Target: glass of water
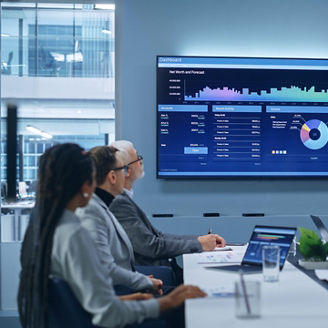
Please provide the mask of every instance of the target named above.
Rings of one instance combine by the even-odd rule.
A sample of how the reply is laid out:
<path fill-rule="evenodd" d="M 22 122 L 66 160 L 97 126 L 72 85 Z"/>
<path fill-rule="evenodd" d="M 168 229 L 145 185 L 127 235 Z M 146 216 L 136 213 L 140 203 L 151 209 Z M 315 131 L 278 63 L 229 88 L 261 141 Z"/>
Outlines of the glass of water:
<path fill-rule="evenodd" d="M 273 245 L 266 245 L 268 246 L 263 246 L 262 251 L 263 276 L 264 281 L 267 282 L 275 282 L 279 281 L 280 261 L 280 250 L 279 246 Z"/>
<path fill-rule="evenodd" d="M 259 318 L 261 314 L 261 285 L 260 281 L 235 281 L 235 313 L 237 318 L 246 319 L 255 318 Z"/>

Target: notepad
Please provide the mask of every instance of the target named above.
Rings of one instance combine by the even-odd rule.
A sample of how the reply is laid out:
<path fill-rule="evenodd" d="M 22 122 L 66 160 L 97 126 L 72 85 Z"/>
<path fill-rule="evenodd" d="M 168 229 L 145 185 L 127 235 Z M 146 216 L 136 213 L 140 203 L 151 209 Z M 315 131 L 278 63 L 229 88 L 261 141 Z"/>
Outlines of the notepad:
<path fill-rule="evenodd" d="M 228 246 L 224 246 L 226 247 L 217 247 L 213 250 L 216 251 L 232 251 L 232 248 Z"/>
<path fill-rule="evenodd" d="M 233 288 L 223 287 L 225 286 L 222 286 L 218 287 L 207 287 L 201 288 L 207 295 L 207 297 L 230 297 L 235 295 Z"/>
<path fill-rule="evenodd" d="M 215 263 L 213 264 L 224 263 L 240 263 L 244 254 L 244 251 L 227 251 L 225 252 L 204 252 L 199 254 L 198 256 L 197 263 L 200 264 L 210 264 Z"/>

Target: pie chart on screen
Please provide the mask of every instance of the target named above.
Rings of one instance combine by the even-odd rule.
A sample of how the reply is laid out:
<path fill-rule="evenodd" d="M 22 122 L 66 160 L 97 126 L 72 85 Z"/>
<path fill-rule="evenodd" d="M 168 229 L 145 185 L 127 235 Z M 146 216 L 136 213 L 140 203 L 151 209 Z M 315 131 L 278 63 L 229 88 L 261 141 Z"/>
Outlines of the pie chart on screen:
<path fill-rule="evenodd" d="M 303 124 L 303 125 L 300 132 L 300 137 L 304 145 L 308 148 L 312 150 L 317 150 L 322 148 L 327 144 L 328 140 L 328 129 L 327 125 L 323 122 L 319 120 L 315 119 L 312 119 Z"/>

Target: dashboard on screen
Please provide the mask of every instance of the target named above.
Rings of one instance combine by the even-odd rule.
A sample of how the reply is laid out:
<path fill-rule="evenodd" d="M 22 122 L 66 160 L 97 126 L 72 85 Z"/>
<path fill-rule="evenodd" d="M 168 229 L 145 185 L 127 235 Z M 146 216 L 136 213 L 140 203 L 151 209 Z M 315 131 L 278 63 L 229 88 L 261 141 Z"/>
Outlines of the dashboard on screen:
<path fill-rule="evenodd" d="M 328 176 L 328 60 L 321 59 L 257 58 L 195 57 L 157 56 L 157 176 L 161 178 L 188 177 L 279 176 Z"/>

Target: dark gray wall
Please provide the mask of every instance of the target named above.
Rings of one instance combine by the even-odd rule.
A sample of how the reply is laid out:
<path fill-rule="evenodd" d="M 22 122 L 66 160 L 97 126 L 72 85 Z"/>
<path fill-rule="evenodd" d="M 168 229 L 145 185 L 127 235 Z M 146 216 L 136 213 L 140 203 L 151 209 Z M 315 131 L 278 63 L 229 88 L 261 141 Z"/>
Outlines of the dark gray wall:
<path fill-rule="evenodd" d="M 247 179 L 231 180 L 190 180 L 170 181 L 156 180 L 156 55 L 262 56 L 299 57 L 328 57 L 328 21 L 326 15 L 328 11 L 328 0 L 306 0 L 232 0 L 228 1 L 212 0 L 122 0 L 117 3 L 116 40 L 117 82 L 116 86 L 117 130 L 117 137 L 132 140 L 144 158 L 146 174 L 144 179 L 135 184 L 136 199 L 149 214 L 156 212 L 170 212 L 180 215 L 199 215 L 204 212 L 218 211 L 226 215 L 236 215 L 248 211 L 264 212 L 270 214 L 290 214 L 327 213 L 328 181 L 312 180 Z"/>

